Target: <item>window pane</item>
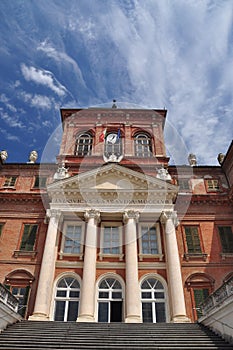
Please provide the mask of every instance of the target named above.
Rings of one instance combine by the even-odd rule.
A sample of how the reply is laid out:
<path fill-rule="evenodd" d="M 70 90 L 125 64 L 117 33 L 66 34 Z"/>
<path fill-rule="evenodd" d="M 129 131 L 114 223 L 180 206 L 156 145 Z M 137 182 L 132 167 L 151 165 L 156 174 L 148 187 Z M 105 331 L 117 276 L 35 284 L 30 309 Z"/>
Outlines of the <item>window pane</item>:
<path fill-rule="evenodd" d="M 122 297 L 122 293 L 120 292 L 113 292 L 112 294 L 112 298 L 115 299 L 121 299 Z"/>
<path fill-rule="evenodd" d="M 77 319 L 78 314 L 79 302 L 75 301 L 70 301 L 69 303 L 68 310 L 67 321 L 76 321 Z"/>
<path fill-rule="evenodd" d="M 155 227 L 143 226 L 141 229 L 142 235 L 142 239 L 141 237 L 142 243 L 142 253 L 145 254 L 156 254 L 158 253 L 157 240 L 156 229 Z"/>
<path fill-rule="evenodd" d="M 190 253 L 201 253 L 200 239 L 199 238 L 198 227 L 192 226 L 185 226 L 185 231 L 186 241 L 189 254 Z"/>
<path fill-rule="evenodd" d="M 57 321 L 64 321 L 65 304 L 65 301 L 56 301 L 55 310 L 55 315 L 54 320 Z"/>
<path fill-rule="evenodd" d="M 153 322 L 152 309 L 152 303 L 142 303 L 142 310 L 143 322 L 146 323 L 151 323 Z"/>
<path fill-rule="evenodd" d="M 79 298 L 79 291 L 72 291 L 71 289 L 70 293 L 70 297 L 73 298 Z"/>
<path fill-rule="evenodd" d="M 151 299 L 151 292 L 142 292 L 142 299 Z"/>
<path fill-rule="evenodd" d="M 108 322 L 108 316 L 109 304 L 107 303 L 99 302 L 98 313 L 98 322 Z"/>
<path fill-rule="evenodd" d="M 165 303 L 155 303 L 156 317 L 156 323 L 165 322 L 166 322 L 165 307 Z"/>
<path fill-rule="evenodd" d="M 66 291 L 59 291 L 58 289 L 57 293 L 57 297 L 66 297 Z"/>
<path fill-rule="evenodd" d="M 109 297 L 109 293 L 107 292 L 101 292 L 100 290 L 99 294 L 99 298 L 103 298 L 108 299 Z"/>
<path fill-rule="evenodd" d="M 199 309 L 199 305 L 208 297 L 209 293 L 209 292 L 208 288 L 204 288 L 206 289 L 195 289 L 193 290 L 194 292 L 195 305 L 196 309 L 197 317 L 199 317 L 203 314 L 201 314 L 201 310 Z"/>
<path fill-rule="evenodd" d="M 232 231 L 231 226 L 220 226 L 222 227 L 218 227 L 222 248 L 222 252 L 225 253 L 233 253 L 233 235 Z"/>
<path fill-rule="evenodd" d="M 162 292 L 155 292 L 155 298 L 158 299 L 164 299 L 164 293 Z"/>
<path fill-rule="evenodd" d="M 22 239 L 21 243 L 20 250 L 33 251 L 35 242 L 38 225 L 30 225 L 26 224 L 25 226 L 24 224 L 24 230 Z"/>
<path fill-rule="evenodd" d="M 66 230 L 64 246 L 63 251 L 66 253 L 74 253 L 78 254 L 80 253 L 81 245 L 81 240 L 82 226 L 78 225 L 68 225 Z"/>

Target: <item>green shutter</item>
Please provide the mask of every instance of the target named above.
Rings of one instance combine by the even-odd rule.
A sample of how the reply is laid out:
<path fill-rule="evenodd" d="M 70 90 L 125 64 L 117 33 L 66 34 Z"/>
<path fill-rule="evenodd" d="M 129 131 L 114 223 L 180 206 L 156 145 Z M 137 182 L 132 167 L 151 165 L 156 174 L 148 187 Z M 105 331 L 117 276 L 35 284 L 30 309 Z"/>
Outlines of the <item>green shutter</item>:
<path fill-rule="evenodd" d="M 27 224 L 24 226 L 24 230 L 22 239 L 21 243 L 20 250 L 31 251 L 33 251 L 36 238 L 36 236 L 38 225 L 31 225 Z"/>
<path fill-rule="evenodd" d="M 191 227 L 186 226 L 185 229 L 186 240 L 188 251 L 188 253 L 201 253 L 200 238 L 199 240 L 198 228 L 193 226 L 194 227 L 189 226 Z"/>
<path fill-rule="evenodd" d="M 232 231 L 231 226 L 220 226 L 222 227 L 218 227 L 220 237 L 222 248 L 222 252 L 225 253 L 233 253 L 233 235 Z"/>
<path fill-rule="evenodd" d="M 194 289 L 194 293 L 195 305 L 198 319 L 201 315 L 202 316 L 201 310 L 199 308 L 200 304 L 208 297 L 209 293 L 209 292 L 208 288 L 204 288 L 206 289 Z"/>

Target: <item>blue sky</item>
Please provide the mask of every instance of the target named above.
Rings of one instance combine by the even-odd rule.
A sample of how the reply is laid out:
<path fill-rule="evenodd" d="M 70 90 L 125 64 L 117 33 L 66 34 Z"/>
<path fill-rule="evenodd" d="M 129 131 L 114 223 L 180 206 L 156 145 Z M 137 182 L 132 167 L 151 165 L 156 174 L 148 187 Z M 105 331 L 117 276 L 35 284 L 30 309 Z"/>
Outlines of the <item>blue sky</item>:
<path fill-rule="evenodd" d="M 0 0 L 0 60 L 1 64 L 0 83 L 0 115 L 1 127 L 0 150 L 6 149 L 9 155 L 8 162 L 27 162 L 30 150 L 37 149 L 40 158 L 51 135 L 55 135 L 54 141 L 54 153 L 58 152 L 58 147 L 60 140 L 60 107 L 75 108 L 95 106 L 110 106 L 113 98 L 117 99 L 119 107 L 129 106 L 151 108 L 168 108 L 166 135 L 167 149 L 173 163 L 186 164 L 189 151 L 195 153 L 199 164 L 217 164 L 217 154 L 226 152 L 231 142 L 233 134 L 233 33 L 232 22 L 233 0 L 65 0 Z M 56 159 L 53 153 L 51 160 Z"/>

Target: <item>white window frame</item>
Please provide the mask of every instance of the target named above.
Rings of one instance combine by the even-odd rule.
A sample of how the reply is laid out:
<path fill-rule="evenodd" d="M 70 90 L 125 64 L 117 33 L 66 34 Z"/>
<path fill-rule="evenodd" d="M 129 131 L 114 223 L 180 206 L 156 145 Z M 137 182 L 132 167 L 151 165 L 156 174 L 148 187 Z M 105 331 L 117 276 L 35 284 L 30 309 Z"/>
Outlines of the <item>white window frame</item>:
<path fill-rule="evenodd" d="M 166 281 L 159 275 L 155 274 L 148 274 L 144 276 L 143 276 L 140 281 L 140 288 L 141 308 L 141 318 L 143 322 L 142 302 L 151 303 L 152 305 L 152 309 L 153 323 L 156 323 L 156 308 L 155 306 L 156 298 L 142 298 L 142 291 L 151 291 L 151 289 L 145 289 L 145 290 L 141 288 L 142 284 L 147 280 L 151 278 L 154 279 L 158 280 L 163 286 L 164 298 L 159 298 L 158 297 L 157 302 L 161 302 L 164 303 L 165 307 L 165 315 L 166 321 L 167 323 L 170 318 L 168 300 L 168 293 Z M 160 289 L 157 290 L 160 291 Z"/>
<path fill-rule="evenodd" d="M 62 300 L 66 302 L 65 311 L 65 317 L 67 317 L 68 305 L 69 301 L 77 301 L 79 302 L 79 306 L 78 315 L 79 317 L 80 306 L 81 292 L 82 282 L 80 276 L 75 273 L 66 273 L 66 272 L 59 275 L 54 282 L 53 291 L 53 296 L 54 296 L 51 304 L 50 313 L 50 320 L 53 321 L 54 321 L 56 309 L 56 301 Z M 69 297 L 59 297 L 56 296 L 57 292 L 57 286 L 60 281 L 65 278 L 67 278 L 69 277 L 73 278 L 77 280 L 80 286 L 79 291 L 79 298 Z M 62 321 L 65 322 L 67 321 Z"/>
<path fill-rule="evenodd" d="M 59 254 L 60 259 L 63 259 L 64 257 L 73 256 L 77 256 L 81 260 L 83 259 L 83 255 L 84 239 L 85 227 L 85 223 L 80 221 L 66 221 L 63 226 L 62 238 L 61 242 L 61 246 Z M 81 226 L 81 234 L 80 249 L 80 253 L 70 253 L 64 252 L 64 248 L 66 235 L 67 227 L 69 226 Z"/>
<path fill-rule="evenodd" d="M 100 236 L 100 246 L 99 259 L 102 260 L 103 260 L 104 257 L 117 257 L 121 262 L 123 259 L 123 251 L 122 247 L 123 243 L 122 224 L 123 223 L 117 223 L 113 221 L 111 222 L 103 222 L 101 223 Z M 119 231 L 119 252 L 118 254 L 104 253 L 104 228 L 109 226 L 114 227 L 118 227 Z"/>
<path fill-rule="evenodd" d="M 160 261 L 162 261 L 163 257 L 162 251 L 161 238 L 160 227 L 159 223 L 154 223 L 147 221 L 149 222 L 140 222 L 138 226 L 139 247 L 139 260 L 143 262 L 143 258 L 159 258 Z M 148 226 L 153 227 L 153 225 L 156 229 L 157 241 L 158 253 L 156 254 L 145 254 L 143 253 L 142 240 L 142 227 L 145 227 L 143 226 Z"/>

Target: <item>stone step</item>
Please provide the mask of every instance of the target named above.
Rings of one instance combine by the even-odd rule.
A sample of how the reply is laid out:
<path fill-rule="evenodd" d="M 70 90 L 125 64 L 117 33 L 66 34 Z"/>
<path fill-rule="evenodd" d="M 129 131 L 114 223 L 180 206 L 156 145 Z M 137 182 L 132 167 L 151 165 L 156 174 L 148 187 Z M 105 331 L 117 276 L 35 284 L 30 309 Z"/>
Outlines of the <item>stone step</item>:
<path fill-rule="evenodd" d="M 7 328 L 0 336 L 0 350 L 13 350 L 62 349 L 67 350 L 98 349 L 107 349 L 111 350 L 124 349 L 149 349 L 153 350 L 158 349 L 213 349 L 217 350 L 232 349 L 232 346 L 206 328 L 197 324 L 135 324 L 113 323 L 107 324 L 93 323 L 59 322 L 23 321 Z"/>

